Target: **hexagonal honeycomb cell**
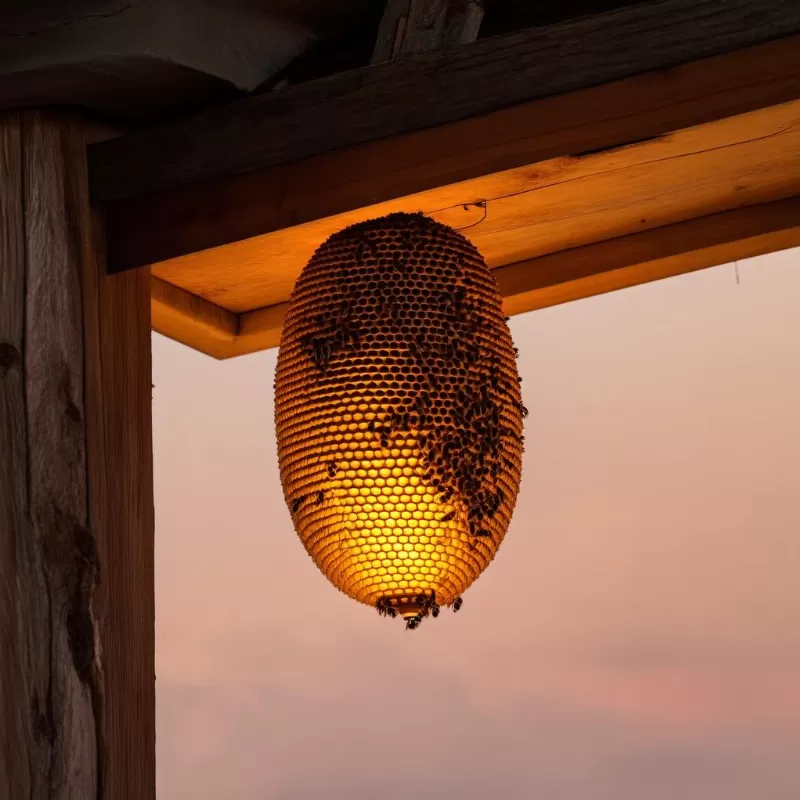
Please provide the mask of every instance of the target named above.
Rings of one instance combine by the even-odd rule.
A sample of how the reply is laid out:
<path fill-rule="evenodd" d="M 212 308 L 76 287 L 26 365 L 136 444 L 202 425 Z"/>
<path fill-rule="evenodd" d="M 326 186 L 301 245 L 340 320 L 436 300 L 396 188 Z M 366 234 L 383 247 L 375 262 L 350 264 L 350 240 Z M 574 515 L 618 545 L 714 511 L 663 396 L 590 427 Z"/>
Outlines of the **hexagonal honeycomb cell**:
<path fill-rule="evenodd" d="M 390 616 L 404 616 L 414 628 L 423 617 L 455 602 L 491 562 L 509 526 L 520 483 L 523 413 L 515 353 L 494 275 L 474 246 L 463 235 L 421 214 L 395 214 L 349 227 L 329 238 L 316 252 L 295 284 L 283 330 L 275 380 L 278 453 L 284 495 L 300 539 L 319 568 L 341 592 Z"/>

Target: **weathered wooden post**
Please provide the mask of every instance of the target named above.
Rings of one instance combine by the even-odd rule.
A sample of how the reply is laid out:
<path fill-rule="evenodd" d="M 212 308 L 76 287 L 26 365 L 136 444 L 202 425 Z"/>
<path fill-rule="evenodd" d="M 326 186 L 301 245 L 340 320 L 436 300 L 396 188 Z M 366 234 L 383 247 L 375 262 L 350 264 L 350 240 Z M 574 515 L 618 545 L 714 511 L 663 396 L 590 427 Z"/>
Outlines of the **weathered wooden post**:
<path fill-rule="evenodd" d="M 149 271 L 145 268 L 109 278 L 105 273 L 102 219 L 90 209 L 85 155 L 88 128 L 76 119 L 27 110 L 0 116 L 0 643 L 0 798 L 152 799 L 155 795 L 153 515 Z"/>

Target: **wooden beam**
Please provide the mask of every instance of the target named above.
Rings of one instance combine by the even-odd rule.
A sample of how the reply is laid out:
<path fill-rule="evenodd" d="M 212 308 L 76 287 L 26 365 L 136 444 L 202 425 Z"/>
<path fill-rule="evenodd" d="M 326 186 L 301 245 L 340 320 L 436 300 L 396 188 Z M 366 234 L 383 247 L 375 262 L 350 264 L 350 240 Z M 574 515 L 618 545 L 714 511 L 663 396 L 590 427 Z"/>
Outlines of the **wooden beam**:
<path fill-rule="evenodd" d="M 512 315 L 568 302 L 781 250 L 800 246 L 800 196 L 785 200 L 733 210 L 537 258 L 500 268 L 496 273 L 506 312 Z"/>
<path fill-rule="evenodd" d="M 101 748 L 103 769 L 102 800 L 122 797 L 137 800 L 155 800 L 155 624 L 151 334 L 149 270 L 141 269 L 118 276 L 108 276 L 105 268 L 105 245 L 101 220 L 95 217 L 92 256 L 84 262 L 84 318 L 86 371 L 87 440 L 90 523 L 96 535 L 101 579 L 97 591 L 98 633 L 102 651 L 103 702 Z M 88 207 L 88 185 L 84 197 Z"/>
<path fill-rule="evenodd" d="M 484 12 L 482 3 L 477 0 L 389 0 L 379 28 L 372 60 L 373 64 L 394 60 L 400 57 L 438 51 L 458 45 L 472 42 L 477 38 Z"/>
<path fill-rule="evenodd" d="M 286 301 L 303 266 L 326 237 L 351 224 L 397 211 L 420 211 L 465 232 L 493 267 L 746 205 L 768 202 L 800 193 L 800 100 L 674 132 L 629 146 L 544 161 L 337 214 L 154 265 L 155 275 L 237 314 Z"/>
<path fill-rule="evenodd" d="M 153 800 L 155 794 L 153 519 L 148 277 L 145 270 L 108 278 L 88 200 L 84 129 L 79 123 L 35 112 L 0 117 L 0 276 L 0 578 L 3 654 L 0 663 L 0 797 Z"/>
<path fill-rule="evenodd" d="M 286 229 L 295 238 L 304 236 L 300 225 L 407 197 L 411 210 L 437 210 L 457 203 L 491 198 L 492 187 L 503 182 L 493 175 L 515 169 L 534 177 L 538 170 L 529 166 L 568 158 L 589 163 L 589 154 L 800 98 L 800 36 L 688 64 L 663 73 L 650 74 L 530 103 L 450 125 L 383 140 L 220 181 L 168 191 L 147 198 L 112 204 L 109 208 L 109 265 L 114 271 L 200 253 L 192 269 L 206 270 L 206 263 L 251 265 L 256 257 L 269 260 L 275 273 L 281 270 L 270 247 L 258 247 L 259 240 L 235 246 L 229 255 L 199 252 Z"/>
<path fill-rule="evenodd" d="M 152 327 L 156 332 L 183 343 L 191 341 L 194 348 L 217 358 L 225 358 L 235 354 L 235 344 L 239 322 L 237 315 L 154 276 L 151 279 L 151 305 Z"/>
<path fill-rule="evenodd" d="M 90 157 L 93 200 L 104 203 L 148 195 L 187 184 L 234 176 L 370 141 L 450 123 L 522 103 L 685 63 L 800 33 L 800 5 L 794 0 L 658 0 L 600 15 L 486 40 L 443 52 L 426 54 L 346 73 L 277 92 L 261 94 L 171 124 L 92 146 Z"/>
<path fill-rule="evenodd" d="M 785 200 L 721 213 L 515 263 L 495 270 L 506 313 L 513 315 L 588 297 L 780 250 L 800 246 L 800 196 Z M 287 303 L 277 305 L 240 315 L 240 334 L 225 357 L 240 355 L 278 346 Z M 202 350 L 202 340 L 188 339 L 187 344 Z"/>

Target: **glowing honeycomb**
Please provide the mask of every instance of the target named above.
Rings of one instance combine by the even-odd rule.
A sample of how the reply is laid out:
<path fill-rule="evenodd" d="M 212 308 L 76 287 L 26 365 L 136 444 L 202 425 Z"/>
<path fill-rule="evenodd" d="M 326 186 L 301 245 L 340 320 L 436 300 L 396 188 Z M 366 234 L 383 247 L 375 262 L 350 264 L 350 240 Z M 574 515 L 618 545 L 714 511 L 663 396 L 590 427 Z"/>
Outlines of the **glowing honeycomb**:
<path fill-rule="evenodd" d="M 275 382 L 278 453 L 284 493 L 298 534 L 318 567 L 342 592 L 391 616 L 398 614 L 412 620 L 412 627 L 439 606 L 452 605 L 490 563 L 507 530 L 520 483 L 523 407 L 513 345 L 502 311 L 496 280 L 477 250 L 461 234 L 422 215 L 397 214 L 353 226 L 334 235 L 318 249 L 296 283 L 283 329 Z"/>

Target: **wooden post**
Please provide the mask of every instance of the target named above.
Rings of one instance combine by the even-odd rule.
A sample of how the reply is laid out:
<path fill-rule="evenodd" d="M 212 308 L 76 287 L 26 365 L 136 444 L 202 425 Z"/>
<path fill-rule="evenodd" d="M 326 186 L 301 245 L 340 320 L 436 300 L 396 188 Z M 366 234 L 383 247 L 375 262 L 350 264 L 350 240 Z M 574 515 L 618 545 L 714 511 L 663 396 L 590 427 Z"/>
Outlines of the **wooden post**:
<path fill-rule="evenodd" d="M 152 799 L 155 795 L 153 516 L 149 283 L 147 269 L 111 277 L 105 275 L 102 223 L 90 211 L 86 170 L 86 128 L 73 119 L 28 111 L 0 116 L 0 654 L 0 798 Z"/>
<path fill-rule="evenodd" d="M 372 59 L 373 64 L 394 60 L 400 57 L 431 52 L 474 41 L 478 35 L 484 12 L 482 0 L 388 0 L 385 12 L 380 24 Z"/>

